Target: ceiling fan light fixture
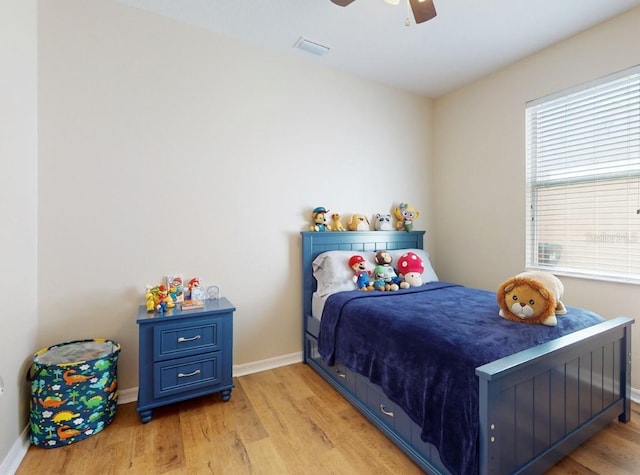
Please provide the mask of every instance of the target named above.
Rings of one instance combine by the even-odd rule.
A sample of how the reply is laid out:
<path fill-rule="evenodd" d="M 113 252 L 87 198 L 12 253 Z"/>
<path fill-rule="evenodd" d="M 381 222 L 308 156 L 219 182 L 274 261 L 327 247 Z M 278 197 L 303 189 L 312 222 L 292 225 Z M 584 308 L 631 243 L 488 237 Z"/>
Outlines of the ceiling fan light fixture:
<path fill-rule="evenodd" d="M 407 0 L 408 7 L 412 10 L 416 25 L 417 24 L 425 22 L 437 16 L 434 4 L 434 0 Z M 329 0 L 333 3 L 340 6 L 345 7 L 356 1 L 354 0 Z M 395 5 L 399 5 L 399 0 L 384 0 L 388 3 Z M 409 25 L 410 21 L 408 21 Z"/>

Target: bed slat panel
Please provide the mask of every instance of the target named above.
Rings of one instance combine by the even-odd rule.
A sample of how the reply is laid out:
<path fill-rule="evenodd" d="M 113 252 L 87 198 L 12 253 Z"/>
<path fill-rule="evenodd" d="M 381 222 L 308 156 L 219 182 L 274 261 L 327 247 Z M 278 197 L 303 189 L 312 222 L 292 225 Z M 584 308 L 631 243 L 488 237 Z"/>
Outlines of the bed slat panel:
<path fill-rule="evenodd" d="M 604 407 L 603 399 L 605 370 L 603 360 L 604 353 L 607 349 L 605 346 L 592 352 L 592 357 L 591 361 L 592 367 L 592 377 L 593 379 L 591 387 L 591 415 L 600 412 Z"/>
<path fill-rule="evenodd" d="M 615 398 L 615 380 L 616 368 L 614 365 L 616 345 L 612 345 L 611 349 L 603 351 L 603 368 L 613 368 L 613 371 L 605 371 L 603 374 L 603 406 L 608 406 L 612 404 Z"/>
<path fill-rule="evenodd" d="M 585 423 L 592 415 L 592 393 L 591 388 L 592 374 L 592 352 L 579 358 L 579 393 L 581 396 L 578 402 L 579 408 L 580 424 Z"/>
<path fill-rule="evenodd" d="M 550 420 L 557 421 L 553 424 L 550 423 L 549 432 L 549 436 L 550 440 L 559 440 L 566 432 L 565 417 L 566 413 L 564 404 L 558 404 L 557 401 L 565 401 L 566 390 L 564 382 L 566 373 L 564 365 L 554 368 L 549 371 L 549 380 L 550 384 L 549 393 L 550 415 Z"/>
<path fill-rule="evenodd" d="M 533 394 L 533 403 L 534 407 L 533 414 L 533 441 L 532 454 L 536 454 L 543 450 L 550 445 L 551 441 L 550 433 L 552 424 L 551 411 L 553 404 L 553 400 L 550 396 L 552 392 L 550 384 L 551 378 L 551 371 L 536 377 L 534 381 Z"/>
<path fill-rule="evenodd" d="M 579 423 L 579 359 L 574 359 L 566 364 L 565 369 L 565 386 L 566 390 L 565 397 L 565 430 L 571 430 L 571 428 L 577 427 Z"/>
<path fill-rule="evenodd" d="M 516 442 L 515 451 L 515 458 L 517 463 L 531 459 L 534 454 L 533 450 L 534 444 L 533 437 L 534 429 L 534 413 L 536 409 L 534 395 L 534 380 L 530 380 L 520 384 L 515 387 L 515 401 L 514 412 L 511 414 L 515 421 L 514 427 L 515 429 L 514 438 Z"/>

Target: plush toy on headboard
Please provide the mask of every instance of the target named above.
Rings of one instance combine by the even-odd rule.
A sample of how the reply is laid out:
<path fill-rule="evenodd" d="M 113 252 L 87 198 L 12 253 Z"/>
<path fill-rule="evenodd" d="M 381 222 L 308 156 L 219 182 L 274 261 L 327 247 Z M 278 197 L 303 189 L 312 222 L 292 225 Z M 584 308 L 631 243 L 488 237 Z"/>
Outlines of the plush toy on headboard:
<path fill-rule="evenodd" d="M 542 271 L 531 271 L 521 273 L 509 279 L 501 284 L 497 293 L 497 299 L 500 309 L 499 315 L 508 320 L 532 324 L 542 324 L 548 326 L 557 326 L 557 320 L 556 315 L 567 314 L 566 308 L 561 301 L 564 290 L 563 284 L 557 277 L 550 273 Z"/>
<path fill-rule="evenodd" d="M 377 213 L 375 217 L 374 229 L 377 231 L 389 231 L 393 230 L 393 226 L 391 222 L 391 214 Z"/>
<path fill-rule="evenodd" d="M 312 223 L 310 227 L 311 231 L 321 232 L 330 231 L 331 229 L 330 225 L 327 224 L 326 215 L 328 211 L 325 207 L 319 206 L 314 208 L 312 212 Z"/>
<path fill-rule="evenodd" d="M 334 231 L 346 231 L 341 221 L 342 216 L 338 213 L 335 213 L 331 214 L 331 219 L 332 223 L 331 228 Z"/>
<path fill-rule="evenodd" d="M 370 223 L 367 217 L 363 214 L 353 214 L 349 222 L 348 227 L 349 231 L 370 231 Z"/>
<path fill-rule="evenodd" d="M 418 218 L 420 214 L 414 207 L 406 203 L 402 203 L 394 209 L 394 213 L 398 221 L 396 224 L 396 229 L 398 230 L 413 231 L 413 222 Z"/>

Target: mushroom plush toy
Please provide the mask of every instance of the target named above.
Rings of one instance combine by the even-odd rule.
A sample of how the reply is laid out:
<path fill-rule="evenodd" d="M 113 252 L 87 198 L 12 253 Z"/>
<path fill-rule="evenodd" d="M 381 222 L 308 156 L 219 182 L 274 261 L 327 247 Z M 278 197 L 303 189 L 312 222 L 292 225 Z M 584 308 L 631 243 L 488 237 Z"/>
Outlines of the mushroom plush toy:
<path fill-rule="evenodd" d="M 403 279 L 412 287 L 418 287 L 423 285 L 422 274 L 425 268 L 422 259 L 416 254 L 412 252 L 407 252 L 398 259 L 398 272 Z"/>

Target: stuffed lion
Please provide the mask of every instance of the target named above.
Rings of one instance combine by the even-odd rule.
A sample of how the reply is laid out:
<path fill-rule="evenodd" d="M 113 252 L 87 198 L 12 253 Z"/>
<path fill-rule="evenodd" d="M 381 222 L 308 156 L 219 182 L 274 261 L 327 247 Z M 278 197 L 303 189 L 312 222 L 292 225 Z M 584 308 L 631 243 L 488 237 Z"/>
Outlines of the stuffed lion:
<path fill-rule="evenodd" d="M 500 307 L 499 315 L 508 320 L 532 324 L 542 324 L 548 326 L 556 326 L 557 322 L 556 315 L 567 314 L 566 308 L 561 301 L 564 291 L 564 287 L 561 281 L 554 275 L 543 271 L 532 271 L 521 273 L 509 279 L 501 284 L 497 293 L 497 300 Z"/>

